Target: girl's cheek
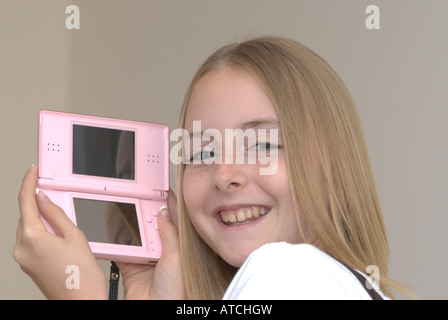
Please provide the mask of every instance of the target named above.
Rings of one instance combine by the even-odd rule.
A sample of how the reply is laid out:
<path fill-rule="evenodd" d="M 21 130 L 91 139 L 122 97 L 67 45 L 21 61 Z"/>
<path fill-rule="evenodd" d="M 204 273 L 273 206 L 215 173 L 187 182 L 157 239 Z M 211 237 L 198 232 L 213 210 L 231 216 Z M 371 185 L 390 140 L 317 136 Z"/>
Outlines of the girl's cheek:
<path fill-rule="evenodd" d="M 208 186 L 207 187 L 207 182 L 205 170 L 196 170 L 199 168 L 192 168 L 187 166 L 184 171 L 183 186 L 184 201 L 188 209 L 196 211 L 202 205 L 205 200 L 206 195 Z"/>

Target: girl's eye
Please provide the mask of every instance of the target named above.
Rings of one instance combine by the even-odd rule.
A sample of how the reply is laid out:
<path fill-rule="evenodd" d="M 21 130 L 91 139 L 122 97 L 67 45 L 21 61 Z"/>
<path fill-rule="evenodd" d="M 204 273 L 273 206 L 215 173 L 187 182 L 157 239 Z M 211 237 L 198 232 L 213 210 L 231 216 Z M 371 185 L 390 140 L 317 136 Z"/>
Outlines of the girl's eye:
<path fill-rule="evenodd" d="M 256 150 L 259 151 L 270 151 L 271 149 L 271 144 L 268 142 L 261 142 L 256 144 Z"/>
<path fill-rule="evenodd" d="M 256 151 L 262 151 L 268 153 L 277 151 L 280 147 L 279 145 L 268 142 L 259 142 L 254 146 Z"/>
<path fill-rule="evenodd" d="M 199 161 L 197 160 L 201 161 L 205 159 L 207 159 L 215 157 L 216 155 L 215 151 L 212 149 L 203 149 L 197 152 L 193 152 L 192 157 L 191 155 L 190 161 L 195 161 L 193 160 Z"/>

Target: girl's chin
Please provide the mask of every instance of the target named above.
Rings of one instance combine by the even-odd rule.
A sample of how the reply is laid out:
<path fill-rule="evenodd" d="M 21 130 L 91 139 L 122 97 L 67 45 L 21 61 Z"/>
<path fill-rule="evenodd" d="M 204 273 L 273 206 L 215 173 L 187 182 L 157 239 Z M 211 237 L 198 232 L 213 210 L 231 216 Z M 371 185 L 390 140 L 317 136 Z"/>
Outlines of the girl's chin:
<path fill-rule="evenodd" d="M 251 253 L 262 245 L 263 244 L 257 245 L 259 246 L 248 248 L 239 248 L 239 250 L 235 250 L 235 247 L 232 247 L 225 250 L 221 250 L 224 252 L 221 254 L 219 254 L 222 259 L 230 265 L 237 268 L 240 268 L 244 263 Z"/>

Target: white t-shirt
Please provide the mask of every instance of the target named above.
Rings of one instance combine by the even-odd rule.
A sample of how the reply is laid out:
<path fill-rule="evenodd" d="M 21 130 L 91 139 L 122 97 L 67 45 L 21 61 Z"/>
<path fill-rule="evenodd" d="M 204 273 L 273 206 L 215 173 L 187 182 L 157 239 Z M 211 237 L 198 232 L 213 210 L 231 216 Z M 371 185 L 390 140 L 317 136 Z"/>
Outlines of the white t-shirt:
<path fill-rule="evenodd" d="M 282 242 L 267 244 L 252 252 L 235 276 L 225 293 L 223 300 L 255 300 L 296 299 L 359 299 L 370 300 L 371 298 L 362 284 L 345 266 L 330 256 L 310 244 L 290 244 Z M 369 277 L 363 275 L 383 298 L 387 299 Z"/>

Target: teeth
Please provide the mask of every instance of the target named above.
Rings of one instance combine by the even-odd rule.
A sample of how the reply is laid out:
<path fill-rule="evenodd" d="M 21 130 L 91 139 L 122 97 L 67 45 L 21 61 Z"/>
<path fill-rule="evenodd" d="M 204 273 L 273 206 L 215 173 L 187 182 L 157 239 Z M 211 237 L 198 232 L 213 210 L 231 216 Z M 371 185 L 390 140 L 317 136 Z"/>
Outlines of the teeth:
<path fill-rule="evenodd" d="M 257 207 L 256 206 L 253 210 L 253 216 L 256 218 L 258 218 L 260 213 L 260 209 Z"/>
<path fill-rule="evenodd" d="M 245 213 L 245 212 L 241 210 L 237 212 L 237 219 L 240 223 L 241 222 L 246 220 Z"/>
<path fill-rule="evenodd" d="M 253 206 L 255 207 L 240 209 L 237 211 L 231 211 L 221 212 L 222 221 L 226 224 L 230 225 L 231 224 L 236 224 L 249 223 L 266 214 L 269 212 L 269 209 L 265 207 Z"/>

